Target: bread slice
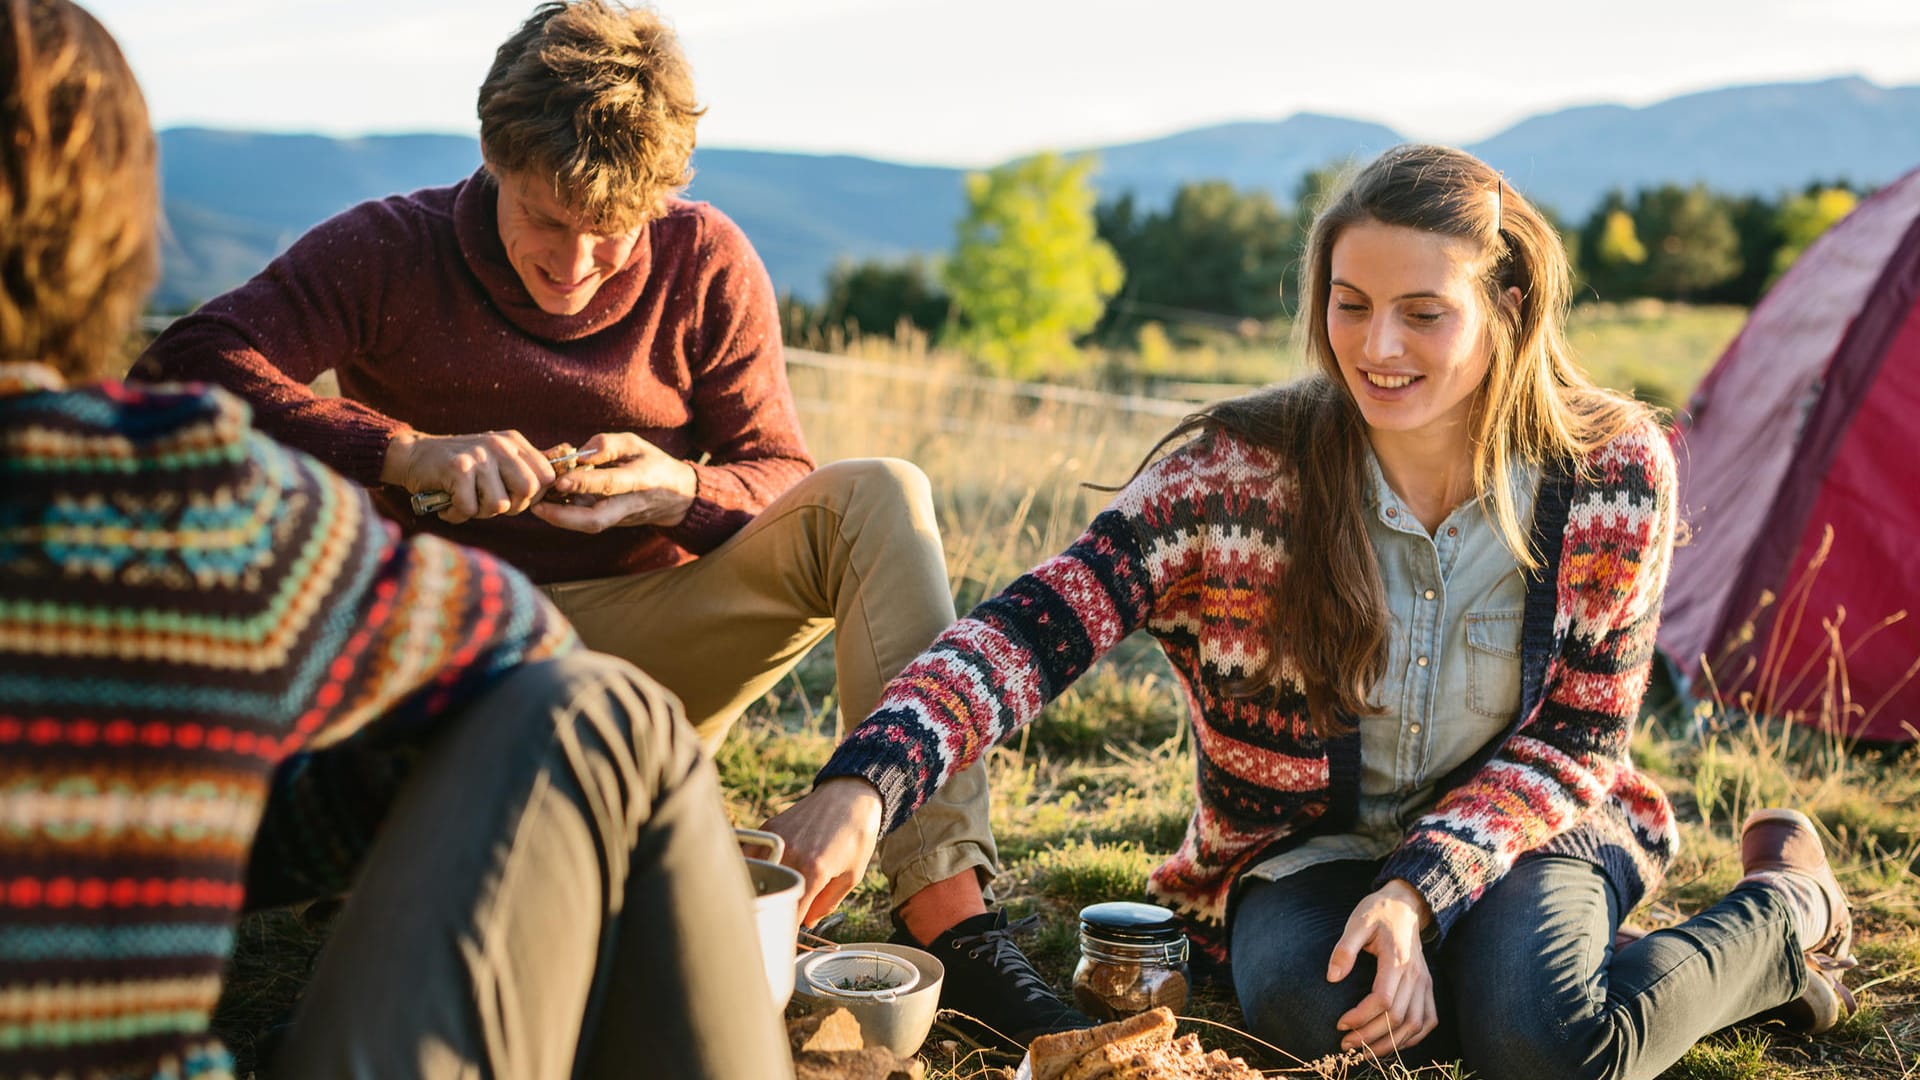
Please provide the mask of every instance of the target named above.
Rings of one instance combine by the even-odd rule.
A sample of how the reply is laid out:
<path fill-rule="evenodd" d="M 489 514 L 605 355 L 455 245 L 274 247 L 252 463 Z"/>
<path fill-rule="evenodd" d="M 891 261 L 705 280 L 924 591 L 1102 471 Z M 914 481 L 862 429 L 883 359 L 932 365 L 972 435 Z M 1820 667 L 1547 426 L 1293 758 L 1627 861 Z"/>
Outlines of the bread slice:
<path fill-rule="evenodd" d="M 1114 1044 L 1106 1044 L 1092 1049 L 1068 1066 L 1065 1072 L 1061 1074 L 1060 1080 L 1108 1080 L 1120 1066 L 1137 1054 L 1138 1048 L 1131 1046 L 1124 1047 Z"/>
<path fill-rule="evenodd" d="M 1143 1055 L 1165 1051 L 1178 1054 L 1201 1054 L 1197 1035 L 1189 1034 L 1170 1044 L 1149 1042 L 1143 1045 L 1140 1041 L 1125 1039 L 1098 1047 L 1081 1057 L 1062 1075 L 1061 1080 L 1109 1080 L 1130 1063 Z"/>
<path fill-rule="evenodd" d="M 1029 1059 L 1034 1080 L 1061 1080 L 1080 1059 L 1109 1045 L 1126 1045 L 1131 1052 L 1171 1042 L 1177 1022 L 1169 1008 L 1160 1007 L 1148 1012 L 1094 1028 L 1039 1036 L 1029 1045 Z"/>

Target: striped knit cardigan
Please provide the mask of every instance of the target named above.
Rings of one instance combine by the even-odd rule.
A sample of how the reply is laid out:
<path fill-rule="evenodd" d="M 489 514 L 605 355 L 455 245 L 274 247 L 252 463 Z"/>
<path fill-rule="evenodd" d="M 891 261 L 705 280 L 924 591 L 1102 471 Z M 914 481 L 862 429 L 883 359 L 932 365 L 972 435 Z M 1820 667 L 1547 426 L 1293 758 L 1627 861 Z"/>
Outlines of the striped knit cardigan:
<path fill-rule="evenodd" d="M 0 1076 L 173 1078 L 229 1075 L 230 1057 L 207 1030 L 243 896 L 249 852 L 268 792 L 305 812 L 269 859 L 289 859 L 304 879 L 343 882 L 366 845 L 394 781 L 393 754 L 372 755 L 379 768 L 329 765 L 359 755 L 306 753 L 350 738 L 386 749 L 420 743 L 446 714 L 516 663 L 572 649 L 572 631 L 521 576 L 489 558 L 428 536 L 401 543 L 358 487 L 249 430 L 247 408 L 224 393 L 189 387 L 63 389 L 51 368 L 0 363 Z"/>
<path fill-rule="evenodd" d="M 1287 570 L 1294 493 L 1306 479 L 1279 453 L 1218 432 L 1191 442 L 1143 471 L 1068 550 L 1038 567 L 954 625 L 889 686 L 877 711 L 845 740 L 819 777 L 860 776 L 877 785 L 885 804 L 885 828 L 896 828 L 945 780 L 1032 719 L 1103 653 L 1140 627 L 1158 639 L 1187 695 L 1195 736 L 1197 807 L 1180 848 L 1150 876 L 1149 893 L 1185 916 L 1198 943 L 1222 960 L 1231 888 L 1242 871 L 1264 856 L 1350 823 L 1359 803 L 1358 732 L 1324 740 L 1311 733 L 1304 696 L 1293 678 L 1251 697 L 1235 697 L 1226 687 L 1263 665 L 1270 585 Z M 1678 845 L 1668 801 L 1629 761 L 1628 746 L 1648 676 L 1674 529 L 1674 467 L 1666 441 L 1651 424 L 1615 439 L 1577 471 L 1548 469 L 1536 502 L 1533 539 L 1547 566 L 1529 579 L 1522 635 L 1522 704 L 1507 730 L 1443 783 L 1434 811 L 1415 821 L 1380 876 L 1410 881 L 1428 901 L 1442 935 L 1523 853 L 1571 853 L 1602 866 L 1630 908 L 1658 884 Z"/>

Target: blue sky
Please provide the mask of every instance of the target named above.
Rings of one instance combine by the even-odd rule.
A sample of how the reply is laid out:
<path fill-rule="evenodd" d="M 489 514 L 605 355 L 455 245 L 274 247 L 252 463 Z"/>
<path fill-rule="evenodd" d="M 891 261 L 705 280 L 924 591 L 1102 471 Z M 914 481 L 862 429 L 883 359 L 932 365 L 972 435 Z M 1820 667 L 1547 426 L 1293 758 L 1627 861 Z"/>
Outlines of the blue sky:
<path fill-rule="evenodd" d="M 1613 0 L 1606 4 L 1442 4 L 1384 0 L 1307 4 L 1267 0 L 777 0 L 672 0 L 658 5 L 678 27 L 709 110 L 702 144 L 859 154 L 896 160 L 979 166 L 1032 150 L 1114 143 L 1224 120 L 1280 118 L 1304 109 L 1384 122 L 1415 138 L 1465 143 L 1539 111 L 1601 101 L 1636 105 L 1719 85 L 1862 74 L 1883 85 L 1920 85 L 1920 3 L 1913 0 Z M 156 123 L 337 134 L 408 131 L 472 132 L 473 94 L 495 47 L 532 8 L 532 0 L 81 0 L 117 34 L 146 90 Z"/>

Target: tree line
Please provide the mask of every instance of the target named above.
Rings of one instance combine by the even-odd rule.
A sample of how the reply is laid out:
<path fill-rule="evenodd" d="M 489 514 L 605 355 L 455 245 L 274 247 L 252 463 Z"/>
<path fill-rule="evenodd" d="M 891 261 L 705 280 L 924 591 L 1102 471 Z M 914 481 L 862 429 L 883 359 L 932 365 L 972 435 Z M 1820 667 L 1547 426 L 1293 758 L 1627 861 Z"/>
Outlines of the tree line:
<path fill-rule="evenodd" d="M 830 273 L 824 298 L 815 306 L 787 300 L 786 320 L 790 331 L 889 335 L 908 324 L 968 351 L 1001 372 L 1022 378 L 1072 364 L 1081 343 L 1126 348 L 1152 323 L 1152 335 L 1253 334 L 1294 312 L 1302 247 L 1313 214 L 1340 174 L 1333 166 L 1303 175 L 1285 206 L 1264 190 L 1239 189 L 1219 179 L 1185 183 L 1165 207 L 1143 208 L 1130 192 L 1099 202 L 1090 181 L 1093 159 L 1043 154 L 968 177 L 967 209 L 957 224 L 954 247 L 944 258 L 845 262 Z M 1860 195 L 1843 179 L 1770 198 L 1719 194 L 1702 185 L 1666 184 L 1610 194 L 1576 226 L 1553 215 L 1580 279 L 1575 293 L 1581 301 L 1665 300 L 1750 306 L 1815 238 L 1854 207 Z"/>

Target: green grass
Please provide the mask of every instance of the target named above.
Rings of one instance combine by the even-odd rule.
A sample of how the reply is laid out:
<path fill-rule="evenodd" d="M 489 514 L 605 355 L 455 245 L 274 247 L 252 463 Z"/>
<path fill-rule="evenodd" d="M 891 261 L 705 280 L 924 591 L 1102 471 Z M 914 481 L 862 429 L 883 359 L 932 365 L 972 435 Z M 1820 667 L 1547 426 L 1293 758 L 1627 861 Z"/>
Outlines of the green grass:
<path fill-rule="evenodd" d="M 1770 1060 L 1771 1036 L 1752 1030 L 1736 1030 L 1711 1036 L 1692 1048 L 1666 1075 L 1673 1080 L 1759 1080 L 1791 1074 Z"/>

